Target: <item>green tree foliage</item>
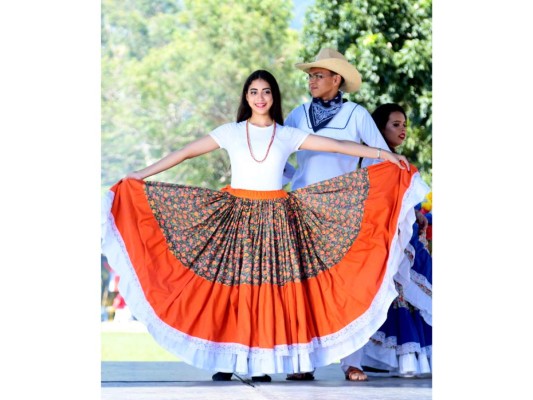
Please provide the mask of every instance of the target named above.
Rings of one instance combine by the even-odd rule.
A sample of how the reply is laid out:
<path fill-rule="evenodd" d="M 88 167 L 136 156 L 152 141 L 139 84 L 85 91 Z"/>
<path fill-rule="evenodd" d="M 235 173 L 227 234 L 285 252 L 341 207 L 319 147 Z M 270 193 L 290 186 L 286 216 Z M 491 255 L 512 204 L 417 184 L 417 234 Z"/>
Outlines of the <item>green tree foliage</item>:
<path fill-rule="evenodd" d="M 432 162 L 431 157 L 432 123 L 432 0 L 316 0 L 306 14 L 303 32 L 303 45 L 301 54 L 304 61 L 311 61 L 322 47 L 335 47 L 361 72 L 363 80 L 362 90 L 350 95 L 350 99 L 363 105 L 371 112 L 381 103 L 396 102 L 402 105 L 407 111 L 409 122 L 407 138 L 401 150 L 420 170 L 426 182 L 431 183 Z"/>
<path fill-rule="evenodd" d="M 235 120 L 241 90 L 245 79 L 255 69 L 266 69 L 273 73 L 281 87 L 285 114 L 302 100 L 297 97 L 300 92 L 294 82 L 302 73 L 293 67 L 298 60 L 297 33 L 289 28 L 292 3 L 284 0 L 249 0 L 231 1 L 209 0 L 196 1 L 140 0 L 115 1 L 102 0 L 102 189 L 106 190 L 128 171 L 141 168 L 193 140 L 205 135 L 218 125 Z M 156 176 L 158 180 L 215 188 L 219 188 L 229 183 L 229 161 L 224 151 L 217 151 L 185 162 L 179 166 Z"/>

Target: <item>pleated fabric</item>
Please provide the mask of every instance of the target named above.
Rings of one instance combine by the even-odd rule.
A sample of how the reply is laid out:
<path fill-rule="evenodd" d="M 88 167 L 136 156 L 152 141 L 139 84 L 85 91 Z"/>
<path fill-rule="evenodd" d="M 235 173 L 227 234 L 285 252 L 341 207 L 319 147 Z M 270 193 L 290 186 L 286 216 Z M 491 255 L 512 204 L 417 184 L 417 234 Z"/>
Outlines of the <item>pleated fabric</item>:
<path fill-rule="evenodd" d="M 397 295 L 393 278 L 404 258 L 415 218 L 413 208 L 430 191 L 413 165 L 409 172 L 389 163 L 382 163 L 290 192 L 280 191 L 261 192 L 230 188 L 216 190 L 152 181 L 122 180 L 111 188 L 103 204 L 102 250 L 112 267 L 120 277 L 119 289 L 134 316 L 145 325 L 158 343 L 184 361 L 198 368 L 252 375 L 311 371 L 334 362 L 360 348 L 385 321 L 388 308 Z"/>
<path fill-rule="evenodd" d="M 410 262 L 410 274 L 406 275 L 399 272 L 395 277 L 398 295 L 389 308 L 387 319 L 364 347 L 362 364 L 366 366 L 387 371 L 392 375 L 410 377 L 432 375 L 432 258 L 424 236 L 419 236 L 418 224 L 414 223 L 412 239 L 405 251 L 407 256 L 406 260 Z"/>

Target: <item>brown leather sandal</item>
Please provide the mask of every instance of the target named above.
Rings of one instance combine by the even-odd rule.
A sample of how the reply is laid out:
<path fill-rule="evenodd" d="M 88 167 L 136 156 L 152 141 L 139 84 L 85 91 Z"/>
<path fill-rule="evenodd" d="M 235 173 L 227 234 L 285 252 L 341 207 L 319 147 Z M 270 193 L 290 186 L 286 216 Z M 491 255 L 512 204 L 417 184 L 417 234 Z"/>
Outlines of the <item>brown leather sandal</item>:
<path fill-rule="evenodd" d="M 354 367 L 350 366 L 346 372 L 345 371 L 345 376 L 346 380 L 353 381 L 368 381 L 368 377 L 367 376 L 361 369 Z"/>

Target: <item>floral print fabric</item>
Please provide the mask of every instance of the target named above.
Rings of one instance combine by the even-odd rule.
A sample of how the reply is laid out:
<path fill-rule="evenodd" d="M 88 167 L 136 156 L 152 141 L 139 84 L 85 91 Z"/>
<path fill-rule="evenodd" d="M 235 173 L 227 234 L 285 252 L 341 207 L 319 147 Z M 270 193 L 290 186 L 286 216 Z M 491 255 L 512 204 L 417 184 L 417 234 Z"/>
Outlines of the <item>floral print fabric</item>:
<path fill-rule="evenodd" d="M 244 284 L 258 285 L 265 284 L 283 285 L 289 282 L 299 282 L 315 276 L 337 264 L 347 252 L 359 233 L 369 186 L 368 174 L 366 168 L 291 192 L 285 198 L 265 199 L 254 199 L 237 197 L 227 192 L 159 182 L 146 182 L 145 191 L 151 209 L 174 256 L 198 275 L 208 280 L 230 286 Z"/>

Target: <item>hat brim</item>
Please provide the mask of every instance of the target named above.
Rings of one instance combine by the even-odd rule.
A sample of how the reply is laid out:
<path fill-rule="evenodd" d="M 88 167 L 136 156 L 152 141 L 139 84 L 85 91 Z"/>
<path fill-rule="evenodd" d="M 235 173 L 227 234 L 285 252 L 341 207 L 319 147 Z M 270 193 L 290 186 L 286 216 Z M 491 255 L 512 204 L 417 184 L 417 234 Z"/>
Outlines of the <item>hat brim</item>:
<path fill-rule="evenodd" d="M 332 71 L 340 75 L 344 78 L 344 83 L 339 89 L 343 91 L 349 93 L 358 91 L 360 88 L 362 80 L 359 71 L 352 65 L 346 61 L 334 58 L 325 59 L 309 63 L 299 63 L 295 65 L 295 67 L 308 73 L 311 68 L 324 68 Z"/>

